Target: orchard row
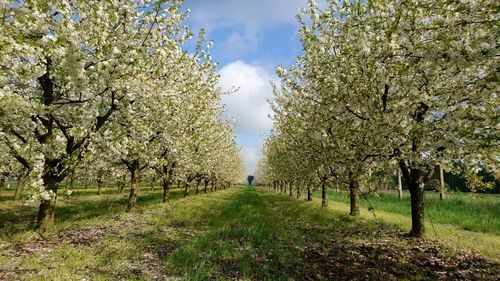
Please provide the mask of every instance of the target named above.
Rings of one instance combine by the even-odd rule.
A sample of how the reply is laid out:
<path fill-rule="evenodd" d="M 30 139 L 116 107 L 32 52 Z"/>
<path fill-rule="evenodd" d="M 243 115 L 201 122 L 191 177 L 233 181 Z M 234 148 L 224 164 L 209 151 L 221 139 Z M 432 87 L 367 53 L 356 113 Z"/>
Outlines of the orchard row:
<path fill-rule="evenodd" d="M 281 86 L 274 86 L 275 98 L 271 105 L 274 111 L 274 128 L 264 147 L 264 157 L 259 164 L 256 180 L 280 190 L 295 187 L 309 191 L 319 185 L 323 190 L 323 204 L 326 205 L 327 185 L 345 186 L 350 192 L 351 216 L 359 214 L 358 195 L 361 188 L 370 186 L 378 179 L 391 177 L 397 169 L 409 190 L 411 198 L 412 223 L 411 236 L 421 237 L 424 233 L 424 185 L 434 174 L 437 166 L 466 178 L 470 189 L 489 188 L 494 182 L 485 182 L 479 175 L 482 170 L 499 177 L 500 117 L 499 36 L 500 32 L 498 2 L 491 0 L 469 1 L 430 0 L 416 1 L 371 1 L 328 1 L 328 8 L 321 10 L 312 0 L 299 18 L 303 55 L 297 58 L 296 64 L 288 69 L 279 66 L 276 71 L 281 78 Z"/>
<path fill-rule="evenodd" d="M 217 86 L 216 64 L 212 62 L 208 50 L 212 43 L 204 41 L 202 32 L 194 50 L 188 53 L 184 47 L 192 37 L 191 29 L 183 23 L 189 12 L 183 12 L 178 1 L 42 1 L 34 0 L 2 5 L 0 15 L 0 154 L 2 178 L 6 173 L 22 175 L 26 178 L 27 186 L 40 204 L 36 227 L 43 231 L 53 223 L 58 188 L 65 179 L 83 178 L 103 182 L 130 177 L 131 187 L 127 210 L 135 209 L 141 172 L 162 180 L 165 202 L 172 182 L 181 181 L 187 183 L 205 181 L 214 185 L 226 185 L 242 177 L 244 169 L 236 142 L 233 122 L 222 120 L 221 90 Z"/>

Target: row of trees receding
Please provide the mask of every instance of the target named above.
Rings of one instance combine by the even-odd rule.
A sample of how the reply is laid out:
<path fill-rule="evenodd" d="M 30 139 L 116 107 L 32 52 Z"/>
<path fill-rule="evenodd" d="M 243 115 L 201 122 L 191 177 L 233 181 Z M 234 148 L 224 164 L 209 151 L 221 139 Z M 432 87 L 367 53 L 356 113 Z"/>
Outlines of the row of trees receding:
<path fill-rule="evenodd" d="M 0 156 L 3 172 L 21 171 L 28 174 L 28 185 L 40 201 L 37 228 L 43 231 L 52 224 L 59 185 L 67 178 L 84 177 L 95 178 L 102 183 L 104 176 L 120 179 L 125 175 L 130 178 L 131 186 L 127 210 L 133 210 L 136 204 L 140 174 L 147 171 L 152 172 L 162 181 L 165 202 L 172 182 L 178 179 L 191 185 L 192 181 L 226 185 L 239 178 L 244 172 L 239 150 L 234 139 L 234 124 L 221 119 L 220 91 L 215 66 L 208 52 L 211 42 L 204 42 L 202 34 L 195 50 L 187 53 L 182 46 L 193 36 L 190 28 L 183 23 L 188 13 L 181 10 L 180 1 L 40 1 L 5 2 L 0 9 Z"/>
<path fill-rule="evenodd" d="M 310 198 L 313 187 L 321 185 L 323 192 L 323 205 L 327 204 L 327 186 L 331 184 L 345 186 L 350 190 L 351 215 L 359 214 L 358 197 L 360 186 L 369 184 L 376 174 L 393 174 L 396 169 L 403 178 L 411 195 L 412 236 L 421 237 L 424 233 L 424 182 L 431 177 L 437 165 L 466 177 L 471 187 L 484 188 L 486 184 L 477 175 L 481 169 L 498 176 L 500 107 L 498 95 L 499 87 L 499 26 L 498 3 L 490 0 L 474 1 L 382 1 L 328 1 L 329 7 L 321 11 L 312 0 L 299 18 L 303 55 L 297 58 L 296 64 L 288 69 L 278 67 L 277 71 L 282 83 L 274 89 L 275 97 L 271 104 L 274 111 L 274 128 L 264 147 L 264 157 L 259 164 L 257 180 L 279 189 L 298 187 L 307 190 Z"/>

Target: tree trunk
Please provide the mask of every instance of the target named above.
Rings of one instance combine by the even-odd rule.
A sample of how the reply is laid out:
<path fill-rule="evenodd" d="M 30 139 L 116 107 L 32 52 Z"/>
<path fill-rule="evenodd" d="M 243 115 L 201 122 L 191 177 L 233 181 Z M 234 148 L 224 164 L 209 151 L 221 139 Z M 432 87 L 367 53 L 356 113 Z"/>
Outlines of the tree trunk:
<path fill-rule="evenodd" d="M 188 195 L 189 189 L 189 185 L 186 181 L 185 183 L 184 188 L 184 197 L 187 197 Z"/>
<path fill-rule="evenodd" d="M 126 181 L 126 174 L 123 174 L 122 178 L 123 179 L 119 180 L 118 185 L 120 194 L 123 193 L 125 187 Z"/>
<path fill-rule="evenodd" d="M 54 216 L 56 204 L 56 199 L 52 199 L 47 201 L 42 201 L 40 205 L 38 214 L 37 223 L 35 229 L 40 230 L 38 231 L 44 232 L 50 227 L 54 224 Z"/>
<path fill-rule="evenodd" d="M 139 162 L 138 160 L 134 160 L 130 166 L 129 168 L 131 175 L 131 187 L 129 199 L 128 204 L 126 211 L 129 212 L 136 208 L 137 198 L 139 191 L 139 181 L 140 171 Z"/>
<path fill-rule="evenodd" d="M 163 201 L 164 203 L 168 201 L 169 197 L 170 185 L 170 180 L 166 178 L 163 178 Z"/>
<path fill-rule="evenodd" d="M 103 183 L 102 179 L 98 179 L 97 181 L 98 189 L 98 195 L 101 195 L 102 193 L 102 187 Z"/>
<path fill-rule="evenodd" d="M 308 186 L 307 189 L 307 201 L 312 201 L 312 191 L 310 186 Z"/>
<path fill-rule="evenodd" d="M 208 180 L 205 179 L 204 182 L 204 192 L 206 195 L 207 192 Z"/>
<path fill-rule="evenodd" d="M 41 231 L 39 232 L 44 232 L 50 227 L 54 224 L 54 217 L 57 197 L 53 197 L 53 196 L 57 194 L 58 184 L 57 176 L 47 175 L 42 176 L 44 184 L 44 188 L 47 192 L 51 191 L 52 195 L 49 200 L 42 200 L 40 204 L 39 209 L 36 226 L 35 225 L 35 229 Z"/>
<path fill-rule="evenodd" d="M 199 185 L 201 184 L 201 180 L 202 179 L 196 181 L 196 195 L 200 194 L 199 193 Z"/>
<path fill-rule="evenodd" d="M 411 206 L 412 224 L 412 228 L 410 232 L 410 236 L 414 237 L 421 238 L 425 232 L 424 219 L 424 181 L 423 170 L 417 168 L 413 168 L 409 169 L 404 162 L 400 162 L 400 167 L 408 187 L 410 194 Z"/>
<path fill-rule="evenodd" d="M 292 184 L 291 183 L 287 184 L 289 185 L 289 196 L 292 197 L 293 196 L 292 193 Z"/>
<path fill-rule="evenodd" d="M 154 177 L 153 177 L 150 183 L 151 189 L 151 191 L 154 191 L 155 179 Z"/>
<path fill-rule="evenodd" d="M 5 187 L 5 177 L 4 175 L 0 175 L 0 193 L 2 193 Z"/>
<path fill-rule="evenodd" d="M 324 179 L 321 183 L 322 187 L 321 185 L 322 191 L 322 207 L 327 207 L 328 204 L 327 199 L 327 185 L 325 180 Z"/>
<path fill-rule="evenodd" d="M 360 212 L 359 207 L 359 184 L 357 180 L 352 172 L 349 172 L 349 181 L 350 201 L 350 215 L 353 216 L 358 216 Z"/>
<path fill-rule="evenodd" d="M 215 184 L 213 179 L 210 184 L 211 184 L 211 192 L 212 192 L 216 191 L 214 189 L 215 187 L 214 186 Z"/>
<path fill-rule="evenodd" d="M 142 180 L 142 176 L 140 173 L 138 177 L 137 189 L 137 193 L 139 193 L 141 189 Z"/>
<path fill-rule="evenodd" d="M 444 200 L 445 198 L 445 185 L 444 174 L 444 170 L 442 166 L 443 165 L 439 165 L 440 173 L 440 200 Z"/>
<path fill-rule="evenodd" d="M 398 188 L 398 196 L 401 201 L 403 198 L 402 180 L 401 176 L 401 173 L 398 169 L 397 171 L 398 186 L 397 190 Z"/>
<path fill-rule="evenodd" d="M 300 197 L 300 190 L 299 185 L 297 185 L 296 192 L 296 198 L 299 199 Z"/>
<path fill-rule="evenodd" d="M 411 236 L 421 238 L 425 232 L 424 219 L 424 193 L 423 182 L 420 183 L 416 182 L 417 187 L 410 190 L 411 198 L 412 225 L 412 229 L 410 233 Z"/>
<path fill-rule="evenodd" d="M 25 181 L 30 172 L 25 169 L 22 169 L 19 174 L 18 177 L 16 189 L 14 197 L 14 201 L 18 201 L 20 199 L 23 189 L 24 191 Z"/>

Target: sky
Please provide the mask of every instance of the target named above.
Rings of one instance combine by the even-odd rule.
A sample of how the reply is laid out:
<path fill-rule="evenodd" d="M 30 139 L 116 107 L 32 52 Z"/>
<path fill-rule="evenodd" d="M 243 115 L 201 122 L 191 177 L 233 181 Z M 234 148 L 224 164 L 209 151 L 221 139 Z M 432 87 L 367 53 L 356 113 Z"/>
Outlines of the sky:
<path fill-rule="evenodd" d="M 220 75 L 219 86 L 224 90 L 229 90 L 236 86 L 238 90 L 234 94 L 223 96 L 222 101 L 226 107 L 225 118 L 235 118 L 237 123 L 236 134 L 237 143 L 241 146 L 246 169 L 248 174 L 254 174 L 257 162 L 261 155 L 261 150 L 265 136 L 269 135 L 272 125 L 272 121 L 269 117 L 271 111 L 267 100 L 272 98 L 271 81 L 279 82 L 274 69 L 279 65 L 287 67 L 294 63 L 295 59 L 301 52 L 301 45 L 297 35 L 299 26 L 296 17 L 302 7 L 307 5 L 307 0 L 186 0 L 184 6 L 192 11 L 187 21 L 195 31 L 204 28 L 207 32 L 206 39 L 214 41 L 214 46 L 211 50 L 212 59 L 219 63 L 218 71 Z"/>

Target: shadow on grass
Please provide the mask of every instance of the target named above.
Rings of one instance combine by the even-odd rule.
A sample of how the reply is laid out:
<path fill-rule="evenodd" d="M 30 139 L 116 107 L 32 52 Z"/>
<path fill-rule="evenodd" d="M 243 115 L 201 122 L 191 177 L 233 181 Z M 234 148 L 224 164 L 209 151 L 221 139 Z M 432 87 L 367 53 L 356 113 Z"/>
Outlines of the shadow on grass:
<path fill-rule="evenodd" d="M 86 190 L 72 197 L 58 200 L 55 213 L 55 230 L 59 230 L 73 224 L 77 224 L 83 221 L 116 214 L 124 213 L 128 202 L 128 192 L 119 193 L 115 190 L 107 190 L 101 195 L 83 195 L 90 193 Z M 38 209 L 38 203 L 26 203 L 20 202 L 4 201 L 0 203 L 0 237 L 7 237 L 15 235 L 34 228 Z M 156 191 L 151 191 L 141 190 L 137 202 L 137 208 L 139 212 L 144 208 L 154 204 L 158 204 L 162 202 L 162 191 L 157 189 Z M 175 200 L 183 196 L 183 191 L 179 189 L 170 192 L 170 200 Z"/>

